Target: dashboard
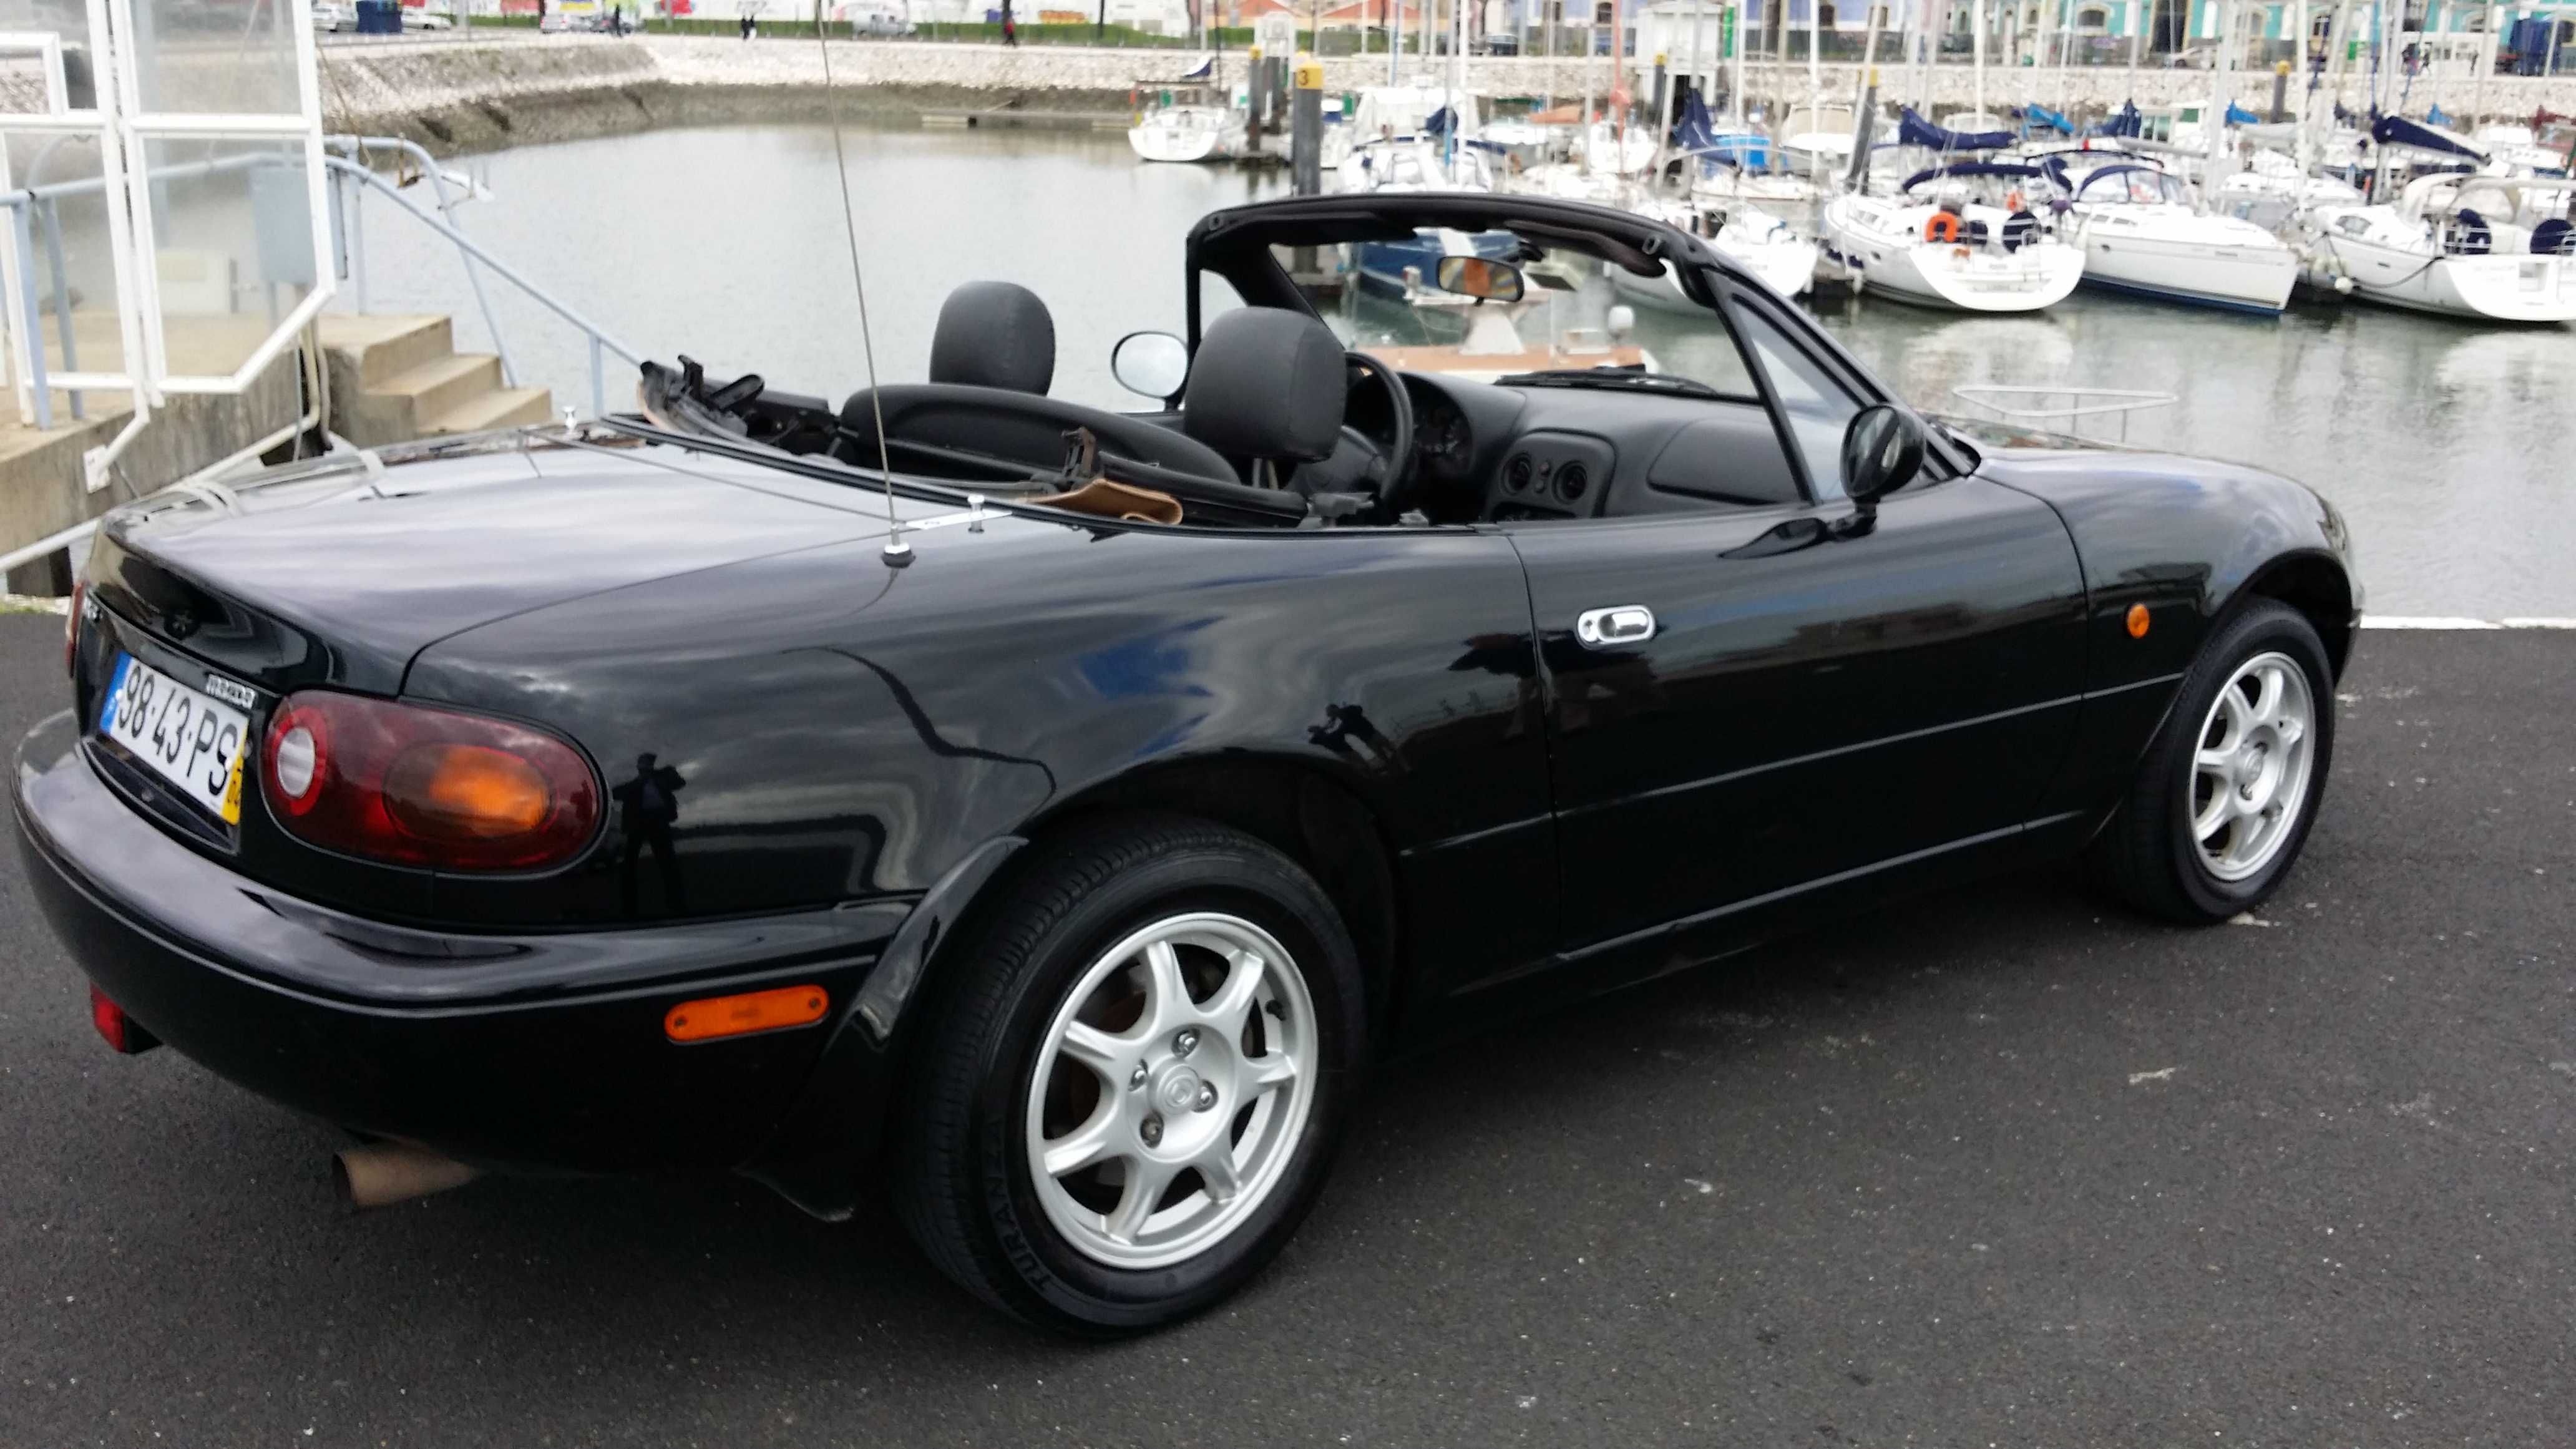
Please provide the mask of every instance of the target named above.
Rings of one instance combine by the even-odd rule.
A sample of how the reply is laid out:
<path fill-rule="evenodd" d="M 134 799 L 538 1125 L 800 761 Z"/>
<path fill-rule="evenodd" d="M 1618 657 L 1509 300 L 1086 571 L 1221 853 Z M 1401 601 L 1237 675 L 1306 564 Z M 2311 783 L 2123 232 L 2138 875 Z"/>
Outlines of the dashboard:
<path fill-rule="evenodd" d="M 1441 522 L 1500 522 L 1616 516 L 1799 503 L 1804 499 L 1768 412 L 1758 402 L 1584 388 L 1509 387 L 1426 373 L 1401 373 L 1415 415 L 1414 460 L 1425 512 Z M 1355 415 L 1352 422 L 1366 429 L 1371 421 Z"/>

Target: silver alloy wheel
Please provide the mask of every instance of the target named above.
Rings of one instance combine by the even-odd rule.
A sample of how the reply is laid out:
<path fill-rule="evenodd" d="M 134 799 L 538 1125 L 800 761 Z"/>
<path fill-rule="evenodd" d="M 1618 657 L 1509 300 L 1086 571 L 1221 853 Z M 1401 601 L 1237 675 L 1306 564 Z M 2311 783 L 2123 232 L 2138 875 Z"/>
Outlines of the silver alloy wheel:
<path fill-rule="evenodd" d="M 1291 955 L 1263 929 L 1230 914 L 1197 912 L 1154 921 L 1114 944 L 1088 967 L 1059 1007 L 1042 1040 L 1025 1110 L 1024 1140 L 1034 1188 L 1050 1222 L 1082 1255 L 1120 1270 L 1166 1267 L 1205 1251 L 1239 1226 L 1277 1186 L 1303 1135 L 1315 1089 L 1318 1057 L 1315 1017 L 1306 982 Z"/>
<path fill-rule="evenodd" d="M 2296 661 L 2280 652 L 2267 652 L 2242 662 L 2214 700 L 2197 737 L 2192 771 L 2184 786 L 2190 827 L 2203 867 L 2218 880 L 2232 882 L 2251 877 L 2270 862 L 2290 836 L 2307 801 L 2313 756 L 2314 701 L 2306 674 Z"/>

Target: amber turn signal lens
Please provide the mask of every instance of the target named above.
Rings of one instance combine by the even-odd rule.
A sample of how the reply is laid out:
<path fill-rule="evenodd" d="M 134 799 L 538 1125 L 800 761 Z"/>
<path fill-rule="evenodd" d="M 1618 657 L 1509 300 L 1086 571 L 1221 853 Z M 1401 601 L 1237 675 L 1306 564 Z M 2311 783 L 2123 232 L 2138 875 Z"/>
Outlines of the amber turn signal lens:
<path fill-rule="evenodd" d="M 2144 638 L 2149 631 L 2151 621 L 2149 609 L 2144 604 L 2133 604 L 2127 612 L 2125 621 L 2127 633 L 2133 638 Z"/>
<path fill-rule="evenodd" d="M 665 1018 L 666 1035 L 674 1042 L 698 1041 L 810 1024 L 823 1018 L 828 1002 L 827 992 L 817 986 L 798 986 L 684 1002 L 670 1009 Z"/>
<path fill-rule="evenodd" d="M 386 774 L 384 790 L 388 812 L 406 831 L 429 840 L 486 840 L 527 834 L 544 823 L 552 802 L 547 778 L 529 760 L 504 750 L 473 744 L 439 743 L 413 747 L 397 758 Z"/>

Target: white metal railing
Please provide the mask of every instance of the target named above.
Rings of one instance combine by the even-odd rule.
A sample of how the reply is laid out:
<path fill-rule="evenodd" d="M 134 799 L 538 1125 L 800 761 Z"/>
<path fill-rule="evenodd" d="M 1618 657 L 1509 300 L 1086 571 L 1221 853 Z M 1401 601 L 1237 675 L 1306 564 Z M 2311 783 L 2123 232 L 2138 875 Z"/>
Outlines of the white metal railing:
<path fill-rule="evenodd" d="M 346 199 L 337 212 L 353 283 L 354 300 L 363 311 L 366 296 L 364 235 L 358 199 L 372 190 L 456 248 L 508 385 L 518 386 L 518 376 L 481 275 L 486 268 L 587 337 L 591 412 L 604 415 L 607 354 L 640 367 L 643 356 L 467 236 L 457 223 L 448 179 L 425 150 L 401 138 L 336 136 L 325 138 L 324 167 Z M 12 333 L 13 363 L 33 393 L 32 418 L 39 427 L 52 427 L 51 392 L 66 392 L 74 418 L 83 418 L 82 393 L 101 384 L 80 372 L 64 272 L 59 203 L 66 198 L 100 192 L 123 183 L 101 176 L 0 191 L 0 207 L 7 210 L 21 256 L 28 255 L 35 227 L 42 226 L 48 250 L 56 340 L 65 361 L 64 373 L 49 377 L 43 334 L 33 324 Z M 363 163 L 375 151 L 397 151 L 417 163 L 429 178 L 437 199 L 436 216 L 415 206 L 396 185 Z M 262 152 L 154 168 L 142 180 L 180 180 L 263 166 L 294 165 L 300 158 Z M 94 519 L 0 555 L 0 572 L 74 545 L 95 531 Z M 284 440 L 274 436 L 158 491 L 206 487 Z M 18 269 L 9 297 L 31 322 L 41 315 L 32 269 Z M 310 411 L 290 432 L 328 423 Z M 40 174 L 47 148 L 30 167 L 31 179 Z"/>
<path fill-rule="evenodd" d="M 2059 385 L 1962 384 L 1950 389 L 1958 399 L 2006 421 L 2033 423 L 2067 423 L 2075 436 L 2086 418 L 2116 416 L 2120 421 L 2118 442 L 2126 442 L 2128 416 L 2137 411 L 2174 404 L 2179 395 L 2160 391 Z"/>
<path fill-rule="evenodd" d="M 363 311 L 366 300 L 364 229 L 354 199 L 370 189 L 381 194 L 401 211 L 456 247 L 479 311 L 501 362 L 505 383 L 516 387 L 520 379 L 482 278 L 486 267 L 588 338 L 591 407 L 594 414 L 605 411 L 605 358 L 608 353 L 639 366 L 643 356 L 468 237 L 453 215 L 457 200 L 446 176 L 422 147 L 401 138 L 333 136 L 326 139 L 325 167 L 349 199 L 338 213 L 357 305 Z M 68 393 L 73 417 L 85 417 L 81 393 L 99 385 L 80 374 L 63 253 L 59 202 L 108 189 L 104 176 L 27 186 L 0 194 L 22 256 L 30 253 L 41 228 L 51 272 L 50 298 L 56 342 L 64 360 L 65 377 L 51 377 L 41 333 L 31 326 L 19 341 L 14 362 L 25 369 L 32 396 L 31 414 L 38 427 L 52 427 L 51 393 Z M 362 162 L 370 151 L 397 151 L 418 163 L 432 183 L 438 216 L 414 206 L 398 187 Z M 143 179 L 156 182 L 189 179 L 258 167 L 292 165 L 296 157 L 255 153 L 154 168 Z M 21 315 L 33 319 L 42 315 L 37 281 L 27 268 L 16 278 Z"/>

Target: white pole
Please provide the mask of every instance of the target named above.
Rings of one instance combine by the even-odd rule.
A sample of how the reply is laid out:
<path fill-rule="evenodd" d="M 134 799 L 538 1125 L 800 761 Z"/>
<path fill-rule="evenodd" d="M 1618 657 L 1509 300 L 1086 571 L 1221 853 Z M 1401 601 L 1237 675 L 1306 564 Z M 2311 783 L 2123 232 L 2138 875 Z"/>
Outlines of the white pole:
<path fill-rule="evenodd" d="M 2219 174 L 2222 162 L 2228 152 L 2227 113 L 2232 101 L 2231 88 L 2234 54 L 2234 0 L 2215 0 L 2219 37 L 2210 108 L 2204 115 L 2208 160 L 2203 188 L 2215 187 L 2223 178 Z"/>
<path fill-rule="evenodd" d="M 1808 65 L 1811 95 L 1811 124 L 1813 107 L 1817 104 L 1821 94 L 1820 44 L 1821 12 L 1820 0 L 1809 0 L 1809 27 Z"/>
<path fill-rule="evenodd" d="M 1984 65 L 1985 61 L 1986 17 L 1983 0 L 1971 0 L 1972 48 L 1972 65 L 1974 69 L 1974 109 L 1982 118 L 1986 102 Z"/>
<path fill-rule="evenodd" d="M 2475 72 L 2465 129 L 2473 136 L 2483 114 L 2483 97 L 2488 78 L 2492 72 L 2497 43 L 2495 34 L 2502 17 L 2502 5 L 2491 2 L 2487 7 L 2487 16 L 2484 32 L 2474 58 Z"/>
<path fill-rule="evenodd" d="M 1691 39 L 1689 55 L 1689 68 L 1693 90 L 1696 94 L 1703 89 L 1702 72 L 1704 61 L 1704 36 L 1705 0 L 1693 0 Z"/>
<path fill-rule="evenodd" d="M 2043 3 L 2039 12 L 2038 28 L 2033 59 L 2035 66 L 2047 66 L 2051 63 L 2050 46 L 2056 32 L 2055 22 L 2056 17 L 2049 3 Z M 2038 94 L 2038 88 L 2035 84 L 2031 89 L 2032 94 Z"/>
<path fill-rule="evenodd" d="M 1540 18 L 1543 35 L 1543 48 L 1546 60 L 1543 70 L 1543 99 L 1541 115 L 1553 109 L 1553 46 L 1555 27 L 1546 7 L 1551 4 L 1561 3 L 1561 0 L 1541 0 Z"/>
<path fill-rule="evenodd" d="M 2155 0 L 2129 0 L 2128 11 L 2131 21 L 2131 43 L 2128 70 L 2128 100 L 2134 102 L 2138 75 L 2147 31 L 2152 23 Z"/>
<path fill-rule="evenodd" d="M 1734 0 L 1731 57 L 1732 62 L 1731 103 L 1734 127 L 1740 131 L 1749 123 L 1745 99 L 1747 79 L 1746 58 L 1747 0 Z"/>

